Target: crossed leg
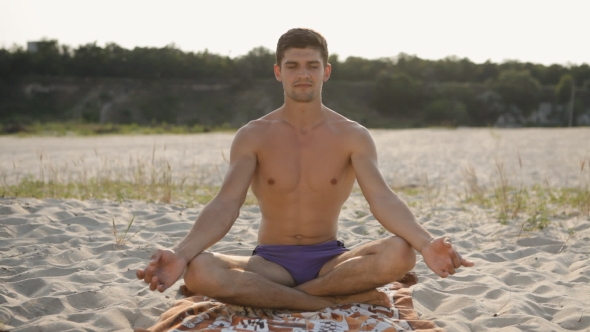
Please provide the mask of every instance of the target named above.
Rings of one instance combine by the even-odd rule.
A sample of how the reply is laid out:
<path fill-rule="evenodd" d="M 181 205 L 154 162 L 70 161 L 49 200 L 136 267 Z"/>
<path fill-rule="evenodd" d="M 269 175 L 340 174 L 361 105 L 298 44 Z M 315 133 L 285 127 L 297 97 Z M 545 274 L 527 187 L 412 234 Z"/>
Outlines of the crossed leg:
<path fill-rule="evenodd" d="M 256 307 L 301 310 L 319 310 L 336 304 L 363 303 L 390 305 L 389 300 L 385 294 L 378 292 L 375 288 L 396 280 L 414 267 L 416 254 L 406 241 L 396 236 L 368 243 L 336 257 L 324 265 L 317 278 L 295 287 L 293 279 L 287 270 L 279 265 L 258 256 L 249 257 L 224 255 L 215 253 L 203 253 L 195 257 L 189 264 L 185 272 L 184 279 L 187 288 L 192 292 L 202 294 L 226 303 Z"/>

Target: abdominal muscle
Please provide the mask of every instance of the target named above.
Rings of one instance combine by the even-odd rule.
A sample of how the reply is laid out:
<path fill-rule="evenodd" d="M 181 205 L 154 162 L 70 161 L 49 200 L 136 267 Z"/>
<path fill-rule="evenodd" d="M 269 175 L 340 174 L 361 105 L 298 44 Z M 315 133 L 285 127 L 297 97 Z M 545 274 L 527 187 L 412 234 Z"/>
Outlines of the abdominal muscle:
<path fill-rule="evenodd" d="M 260 227 L 258 234 L 258 244 L 291 245 L 311 245 L 333 240 L 337 238 L 339 212 L 342 204 L 322 202 L 313 204 L 278 204 L 275 198 L 268 208 L 264 203 L 259 200 L 262 216 Z"/>
<path fill-rule="evenodd" d="M 269 245 L 311 245 L 330 241 L 336 239 L 337 229 L 337 222 L 299 222 L 289 221 L 275 222 L 262 219 L 260 229 L 258 235 L 258 244 Z M 291 224 L 287 227 L 282 227 L 286 224 Z M 290 227 L 294 224 L 298 227 Z"/>

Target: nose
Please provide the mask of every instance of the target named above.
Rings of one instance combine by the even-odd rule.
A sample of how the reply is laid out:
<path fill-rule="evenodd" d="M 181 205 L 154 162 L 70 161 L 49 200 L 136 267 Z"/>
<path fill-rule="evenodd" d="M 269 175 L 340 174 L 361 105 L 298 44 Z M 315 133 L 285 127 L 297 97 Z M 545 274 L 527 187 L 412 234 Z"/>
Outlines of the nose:
<path fill-rule="evenodd" d="M 310 76 L 309 71 L 307 68 L 302 68 L 297 72 L 298 76 L 304 77 L 308 77 Z"/>

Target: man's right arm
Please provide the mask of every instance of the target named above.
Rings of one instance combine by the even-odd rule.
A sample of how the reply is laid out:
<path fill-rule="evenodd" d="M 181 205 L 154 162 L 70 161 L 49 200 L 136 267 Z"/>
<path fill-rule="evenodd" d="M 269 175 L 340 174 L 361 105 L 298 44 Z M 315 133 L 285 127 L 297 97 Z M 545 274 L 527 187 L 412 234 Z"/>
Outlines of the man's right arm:
<path fill-rule="evenodd" d="M 151 290 L 164 291 L 174 284 L 182 275 L 188 263 L 196 256 L 220 240 L 229 230 L 239 215 L 239 210 L 244 201 L 257 164 L 256 151 L 256 141 L 259 136 L 257 124 L 248 124 L 237 132 L 232 144 L 230 155 L 230 164 L 219 193 L 215 197 L 201 212 L 187 236 L 171 250 L 157 250 L 152 256 L 150 262 L 146 268 L 137 270 L 136 274 L 138 278 L 149 284 Z"/>
<path fill-rule="evenodd" d="M 179 257 L 187 262 L 223 238 L 228 232 L 239 215 L 239 211 L 246 198 L 247 192 L 256 168 L 257 161 L 256 154 L 256 140 L 259 136 L 254 131 L 255 124 L 248 124 L 237 132 L 231 146 L 229 166 L 222 185 L 218 194 L 204 207 L 187 236 L 172 249 Z"/>

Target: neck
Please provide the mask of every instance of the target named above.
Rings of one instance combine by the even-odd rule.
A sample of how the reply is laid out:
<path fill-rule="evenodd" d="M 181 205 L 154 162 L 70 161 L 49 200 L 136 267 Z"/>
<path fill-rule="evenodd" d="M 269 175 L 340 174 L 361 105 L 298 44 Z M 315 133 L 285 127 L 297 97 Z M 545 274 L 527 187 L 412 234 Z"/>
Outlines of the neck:
<path fill-rule="evenodd" d="M 320 101 L 316 102 L 302 103 L 286 100 L 282 108 L 282 119 L 297 128 L 310 129 L 320 123 L 323 122 L 325 115 L 324 111 L 325 107 Z"/>

